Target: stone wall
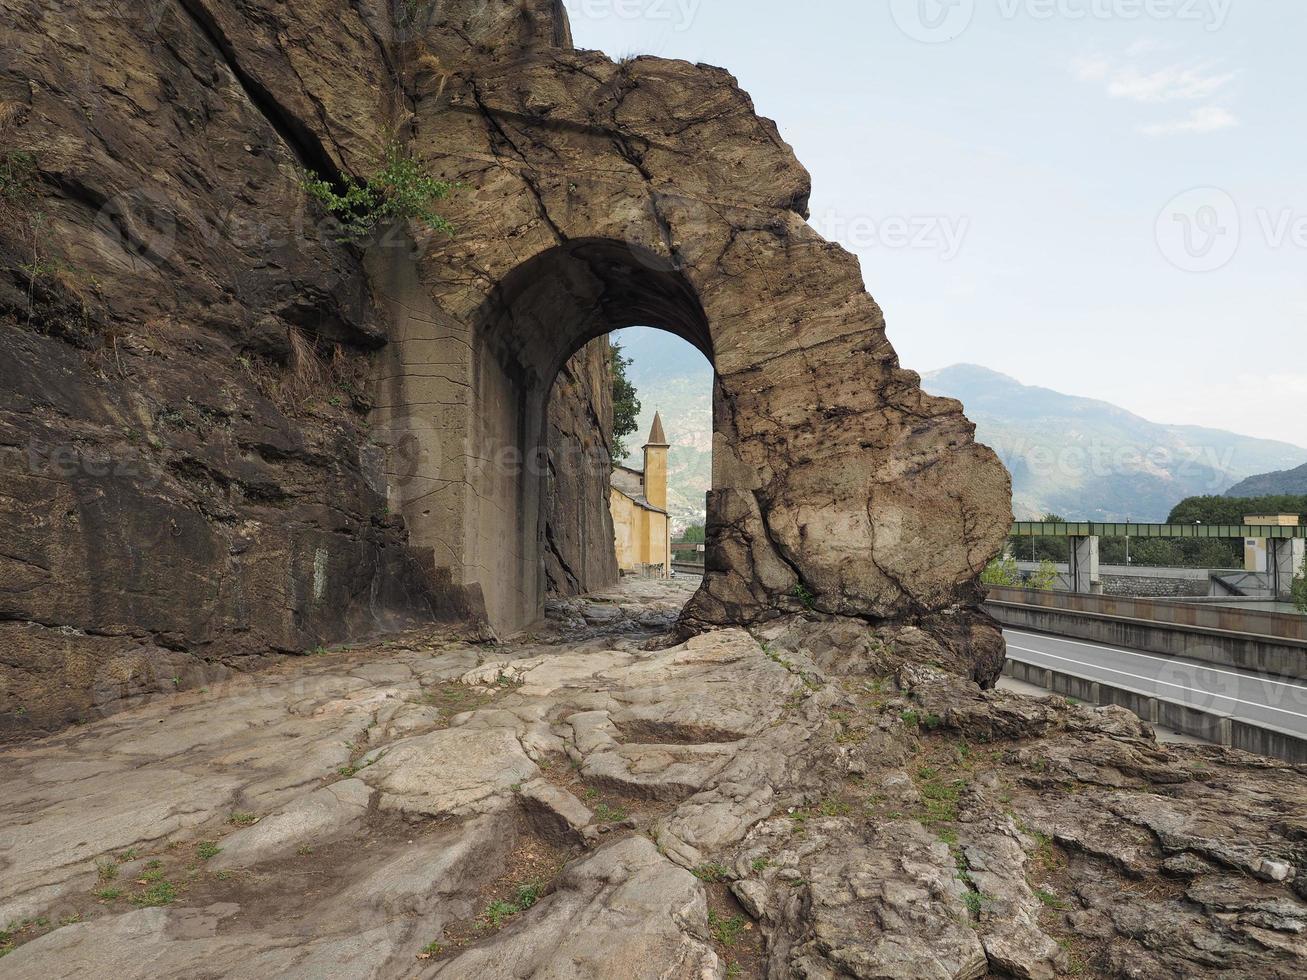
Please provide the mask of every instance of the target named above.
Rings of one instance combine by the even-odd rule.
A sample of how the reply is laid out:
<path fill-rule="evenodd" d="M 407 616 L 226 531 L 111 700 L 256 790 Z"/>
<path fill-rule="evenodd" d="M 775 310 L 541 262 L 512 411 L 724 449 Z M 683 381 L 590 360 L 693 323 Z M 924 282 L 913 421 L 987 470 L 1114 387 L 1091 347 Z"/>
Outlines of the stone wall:
<path fill-rule="evenodd" d="M 1162 569 L 1155 575 L 1120 575 L 1102 572 L 1103 594 L 1129 597 L 1205 597 L 1211 594 L 1210 578 L 1168 577 Z"/>

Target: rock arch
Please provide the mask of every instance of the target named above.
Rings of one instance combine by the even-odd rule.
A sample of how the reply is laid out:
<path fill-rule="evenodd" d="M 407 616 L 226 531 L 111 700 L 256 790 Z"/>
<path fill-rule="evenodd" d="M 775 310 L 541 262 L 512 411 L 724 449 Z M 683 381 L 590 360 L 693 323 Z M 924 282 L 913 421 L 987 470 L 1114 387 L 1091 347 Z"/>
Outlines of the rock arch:
<path fill-rule="evenodd" d="M 821 238 L 805 221 L 810 179 L 770 121 L 759 117 L 732 77 L 722 70 L 646 57 L 616 65 L 604 56 L 529 39 L 489 57 L 453 46 L 440 53 L 452 71 L 440 96 L 416 102 L 415 146 L 429 168 L 465 185 L 448 210 L 460 234 L 424 241 L 405 300 L 388 293 L 397 324 L 387 356 L 393 359 L 391 409 L 423 403 L 410 389 L 440 363 L 457 409 L 440 427 L 444 469 L 437 480 L 451 501 L 440 520 L 405 509 L 416 542 L 438 537 L 456 565 L 455 581 L 479 593 L 492 622 L 507 628 L 524 625 L 540 611 L 537 502 L 527 480 L 484 462 L 500 453 L 510 460 L 538 446 L 542 400 L 565 357 L 594 335 L 637 323 L 669 328 L 705 351 L 716 367 L 713 493 L 710 498 L 708 576 L 682 618 L 686 630 L 760 621 L 801 608 L 877 621 L 919 618 L 977 604 L 976 576 L 1001 545 L 1010 523 L 1010 486 L 994 453 L 977 444 L 958 403 L 923 394 L 916 374 L 901 368 L 853 256 Z M 416 332 L 404 325 L 413 305 L 421 306 Z"/>

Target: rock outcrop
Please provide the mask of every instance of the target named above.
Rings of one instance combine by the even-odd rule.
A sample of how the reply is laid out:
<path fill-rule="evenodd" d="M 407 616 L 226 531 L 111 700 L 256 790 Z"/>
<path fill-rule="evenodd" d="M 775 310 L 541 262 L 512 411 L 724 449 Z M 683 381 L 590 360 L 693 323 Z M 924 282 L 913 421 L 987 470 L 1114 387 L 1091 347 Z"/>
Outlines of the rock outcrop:
<path fill-rule="evenodd" d="M 573 622 L 580 599 L 559 603 L 566 617 L 515 643 L 487 647 L 429 630 L 340 651 L 196 691 L 169 694 L 78 730 L 0 752 L 8 790 L 0 807 L 0 949 L 5 977 L 362 976 L 668 980 L 926 977 L 1300 978 L 1307 969 L 1307 770 L 1211 746 L 1159 745 L 1148 726 L 1124 711 L 977 688 L 943 647 L 885 642 L 874 630 L 816 614 L 776 621 L 761 631 L 720 630 L 659 651 L 630 626 L 643 618 L 666 625 L 689 592 L 673 582 L 634 581 L 585 601 L 621 610 L 606 634 Z"/>
<path fill-rule="evenodd" d="M 240 669 L 272 651 L 297 651 L 418 620 L 476 618 L 508 633 L 539 619 L 551 572 L 563 590 L 594 584 L 563 562 L 603 531 L 586 478 L 560 472 L 555 487 L 584 486 L 576 525 L 548 532 L 549 389 L 572 352 L 611 329 L 639 323 L 667 328 L 698 344 L 718 371 L 708 578 L 683 618 L 684 633 L 813 610 L 931 631 L 942 621 L 978 651 L 974 675 L 991 683 L 998 632 L 975 612 L 977 572 L 1001 545 L 1009 518 L 1007 475 L 953 402 L 927 397 L 898 362 L 853 258 L 805 224 L 809 175 L 725 71 L 647 57 L 621 63 L 571 48 L 563 6 L 554 0 L 444 2 L 195 0 L 135 4 L 14 0 L 8 5 L 0 65 L 0 317 L 4 322 L 0 420 L 0 620 L 13 638 L 0 657 L 0 725 L 17 733 L 87 718 L 125 693 L 187 684 L 204 669 Z M 394 227 L 364 251 L 340 238 L 302 189 L 305 170 L 332 182 L 374 174 L 393 147 L 461 187 L 444 206 L 458 233 Z"/>

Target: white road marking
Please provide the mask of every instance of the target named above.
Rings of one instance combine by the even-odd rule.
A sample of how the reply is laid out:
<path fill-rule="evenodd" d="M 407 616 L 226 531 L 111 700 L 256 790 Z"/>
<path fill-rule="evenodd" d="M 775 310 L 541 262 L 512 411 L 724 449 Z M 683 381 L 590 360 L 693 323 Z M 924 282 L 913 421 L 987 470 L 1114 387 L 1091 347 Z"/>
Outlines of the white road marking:
<path fill-rule="evenodd" d="M 1097 644 L 1064 638 L 1046 634 L 1038 634 L 1005 628 L 1004 633 L 1103 650 L 1160 662 L 1172 664 L 1178 663 L 1214 673 L 1241 678 L 1254 678 L 1262 683 L 1291 688 L 1307 695 L 1307 684 L 1289 683 L 1262 678 L 1251 672 L 1228 671 L 1206 665 L 1188 658 L 1159 656 Z"/>
<path fill-rule="evenodd" d="M 1093 664 L 1062 657 L 1042 651 L 1009 644 L 1010 648 L 1095 670 L 1108 672 L 1131 678 L 1150 682 L 1156 685 L 1204 694 L 1211 698 L 1284 714 L 1299 718 L 1307 719 L 1307 714 L 1287 710 L 1259 702 L 1252 702 L 1227 695 L 1210 692 L 1204 692 L 1197 688 L 1189 688 L 1182 685 L 1143 675 L 1134 674 L 1098 664 Z M 1096 678 L 1090 677 L 1086 680 L 1092 681 Z"/>

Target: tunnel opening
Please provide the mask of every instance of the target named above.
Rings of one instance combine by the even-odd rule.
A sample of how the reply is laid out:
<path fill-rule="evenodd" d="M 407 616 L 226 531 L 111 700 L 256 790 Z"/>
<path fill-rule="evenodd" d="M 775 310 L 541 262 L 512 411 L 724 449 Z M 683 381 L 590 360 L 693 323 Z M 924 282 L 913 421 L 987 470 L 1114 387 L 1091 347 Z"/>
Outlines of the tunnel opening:
<path fill-rule="evenodd" d="M 712 366 L 715 353 L 706 315 L 693 287 L 678 269 L 654 253 L 624 241 L 591 239 L 566 242 L 521 264 L 499 283 L 478 316 L 473 355 L 474 407 L 469 445 L 478 447 L 475 459 L 469 459 L 470 506 L 476 511 L 468 522 L 469 581 L 479 581 L 488 620 L 500 631 L 524 627 L 540 617 L 551 579 L 571 579 L 573 589 L 615 574 L 611 565 L 591 575 L 572 566 L 565 572 L 556 561 L 560 543 L 549 539 L 551 494 L 574 492 L 584 484 L 601 485 L 596 468 L 611 466 L 606 446 L 579 447 L 565 459 L 551 459 L 549 405 L 556 379 L 569 380 L 568 364 L 590 345 L 605 344 L 607 335 L 630 327 L 647 327 L 673 334 L 694 347 Z M 606 534 L 612 520 L 589 505 L 581 518 L 590 536 Z"/>
<path fill-rule="evenodd" d="M 630 327 L 591 341 L 572 356 L 557 376 L 547 402 L 549 469 L 547 484 L 544 557 L 548 596 L 562 598 L 605 589 L 621 578 L 680 579 L 683 586 L 698 585 L 705 572 L 707 497 L 712 485 L 714 370 L 694 345 L 658 328 Z"/>

